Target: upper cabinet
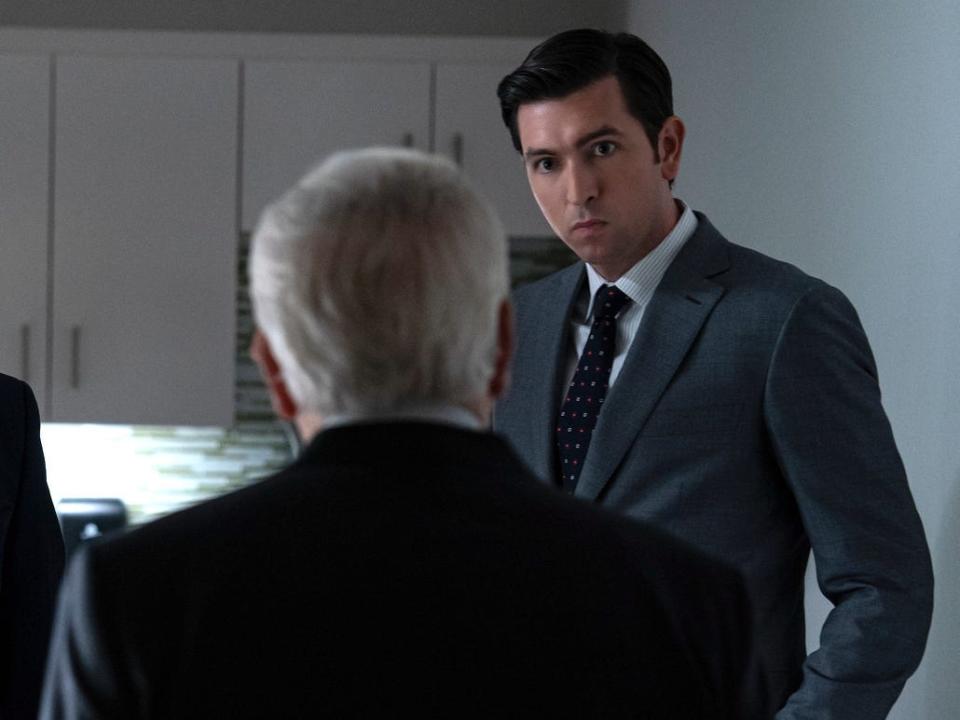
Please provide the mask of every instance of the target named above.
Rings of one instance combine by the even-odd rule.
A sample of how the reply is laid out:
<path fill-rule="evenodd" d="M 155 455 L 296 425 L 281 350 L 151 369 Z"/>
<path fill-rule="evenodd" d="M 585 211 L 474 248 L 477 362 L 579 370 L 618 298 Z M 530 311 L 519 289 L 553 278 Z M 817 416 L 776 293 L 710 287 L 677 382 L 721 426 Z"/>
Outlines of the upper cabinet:
<path fill-rule="evenodd" d="M 184 33 L 55 32 L 3 29 L 0 40 L 0 371 L 30 381 L 46 421 L 140 424 L 231 425 L 233 415 L 236 333 L 238 232 L 252 230 L 263 208 L 298 180 L 315 163 L 336 150 L 376 145 L 405 146 L 448 155 L 495 205 L 510 235 L 551 234 L 530 194 L 520 160 L 500 119 L 495 87 L 532 43 L 517 39 L 246 36 Z"/>
<path fill-rule="evenodd" d="M 539 210 L 528 186 L 521 156 L 514 150 L 508 131 L 502 121 L 496 89 L 501 79 L 514 68 L 515 64 L 442 63 L 438 65 L 436 71 L 436 151 L 453 157 L 465 172 L 493 203 L 500 214 L 508 233 L 514 236 L 536 236 L 553 234 Z"/>
<path fill-rule="evenodd" d="M 313 165 L 335 150 L 376 145 L 407 146 L 428 150 L 430 142 L 430 65 L 426 63 L 249 61 L 244 64 L 243 160 L 243 180 L 242 223 L 244 229 L 252 230 L 263 208 L 291 186 Z"/>
<path fill-rule="evenodd" d="M 48 230 L 50 62 L 47 56 L 0 55 L 0 294 L 0 372 L 26 380 L 33 388 L 42 409 L 44 405 L 47 331 L 47 258 Z"/>
<path fill-rule="evenodd" d="M 536 235 L 551 234 L 528 189 L 521 158 L 514 150 L 500 116 L 495 89 L 499 81 L 511 68 L 510 64 L 372 62 L 247 61 L 244 65 L 242 208 L 243 228 L 251 231 L 264 207 L 288 188 L 314 164 L 335 150 L 376 145 L 410 146 L 443 154 L 454 160 L 495 205 L 510 235 Z"/>
<path fill-rule="evenodd" d="M 57 59 L 56 88 L 52 338 L 52 419 L 59 421 L 226 425 L 232 422 L 235 342 L 238 63 L 224 60 L 124 57 L 61 57 Z"/>

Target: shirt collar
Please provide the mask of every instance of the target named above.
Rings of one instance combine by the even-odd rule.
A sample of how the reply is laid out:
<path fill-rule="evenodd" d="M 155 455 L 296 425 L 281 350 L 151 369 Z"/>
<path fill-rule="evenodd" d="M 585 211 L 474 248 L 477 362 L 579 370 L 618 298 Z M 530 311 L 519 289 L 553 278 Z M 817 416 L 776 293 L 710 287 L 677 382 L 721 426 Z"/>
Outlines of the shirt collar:
<path fill-rule="evenodd" d="M 593 308 L 593 300 L 599 287 L 604 284 L 616 286 L 637 305 L 645 305 L 652 296 L 666 269 L 686 242 L 694 233 L 698 225 L 698 221 L 692 209 L 678 198 L 676 201 L 682 209 L 681 215 L 674 227 L 657 247 L 641 259 L 613 283 L 608 282 L 590 264 L 586 265 L 587 276 L 589 285 L 589 299 L 585 317 L 590 318 Z"/>

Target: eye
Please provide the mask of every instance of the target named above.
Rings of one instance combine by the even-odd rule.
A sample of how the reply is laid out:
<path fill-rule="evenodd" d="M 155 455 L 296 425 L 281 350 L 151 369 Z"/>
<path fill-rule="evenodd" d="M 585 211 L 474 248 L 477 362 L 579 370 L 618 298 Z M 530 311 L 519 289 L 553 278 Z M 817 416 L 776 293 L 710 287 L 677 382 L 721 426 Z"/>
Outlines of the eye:
<path fill-rule="evenodd" d="M 553 171 L 556 165 L 554 159 L 549 157 L 542 157 L 534 161 L 533 166 L 534 171 L 540 173 L 549 173 Z"/>
<path fill-rule="evenodd" d="M 602 157 L 610 155 L 614 153 L 617 147 L 615 143 L 611 141 L 600 141 L 593 146 L 593 154 Z"/>

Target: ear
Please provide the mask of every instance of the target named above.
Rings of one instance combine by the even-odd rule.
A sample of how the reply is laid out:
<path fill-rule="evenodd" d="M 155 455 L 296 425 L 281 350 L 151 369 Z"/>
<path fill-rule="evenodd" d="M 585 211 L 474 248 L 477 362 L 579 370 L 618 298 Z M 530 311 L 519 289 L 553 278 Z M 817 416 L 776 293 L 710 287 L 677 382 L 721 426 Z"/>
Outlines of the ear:
<path fill-rule="evenodd" d="M 512 305 L 509 300 L 505 299 L 500 304 L 498 316 L 497 347 L 494 372 L 490 382 L 489 391 L 490 397 L 495 399 L 501 396 L 509 387 L 510 379 L 510 369 L 514 348 L 514 322 Z"/>
<path fill-rule="evenodd" d="M 661 176 L 668 181 L 673 181 L 678 176 L 685 133 L 685 127 L 682 121 L 676 116 L 671 116 L 664 121 L 658 136 L 658 152 L 661 162 Z"/>
<path fill-rule="evenodd" d="M 298 415 L 298 408 L 297 404 L 290 394 L 266 336 L 257 328 L 252 337 L 249 353 L 258 367 L 270 394 L 271 402 L 274 411 L 282 420 L 292 420 Z"/>

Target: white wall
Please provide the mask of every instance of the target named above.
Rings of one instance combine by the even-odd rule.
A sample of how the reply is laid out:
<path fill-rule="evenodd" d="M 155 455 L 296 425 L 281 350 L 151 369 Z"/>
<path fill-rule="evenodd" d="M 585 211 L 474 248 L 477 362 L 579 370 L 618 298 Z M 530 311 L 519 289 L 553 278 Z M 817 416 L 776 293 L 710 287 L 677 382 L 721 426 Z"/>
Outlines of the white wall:
<path fill-rule="evenodd" d="M 674 75 L 676 113 L 686 120 L 688 136 L 677 194 L 705 212 L 730 239 L 790 261 L 844 290 L 858 308 L 877 357 L 885 401 L 931 545 L 937 582 L 934 623 L 924 660 L 890 717 L 900 720 L 939 720 L 960 717 L 960 359 L 960 38 L 960 4 L 957 0 L 756 2 L 749 0 L 633 0 L 629 27 L 661 53 Z M 813 647 L 828 604 L 808 582 L 809 638 Z"/>
<path fill-rule="evenodd" d="M 626 21 L 628 0 L 593 0 L 588 3 L 577 0 L 216 0 L 70 0 L 1 0 L 0 5 L 0 25 L 55 28 L 120 29 L 370 34 L 546 36 L 569 27 L 582 25 L 619 26 Z"/>

